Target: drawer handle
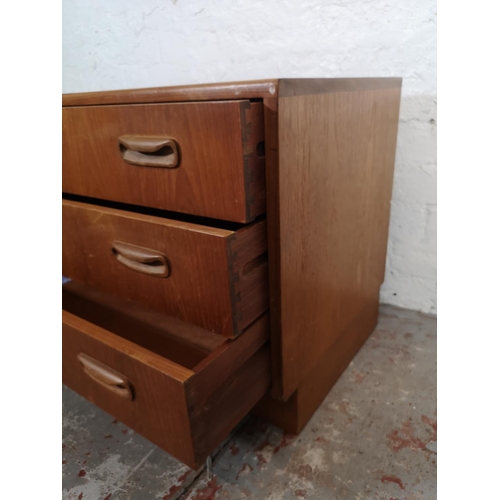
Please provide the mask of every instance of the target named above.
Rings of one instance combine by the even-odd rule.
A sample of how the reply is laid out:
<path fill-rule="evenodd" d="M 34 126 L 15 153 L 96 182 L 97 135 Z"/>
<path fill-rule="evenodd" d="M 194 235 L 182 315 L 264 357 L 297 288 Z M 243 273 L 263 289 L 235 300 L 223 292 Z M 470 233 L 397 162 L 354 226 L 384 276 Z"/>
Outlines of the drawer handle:
<path fill-rule="evenodd" d="M 84 368 L 84 372 L 93 380 L 122 398 L 129 400 L 133 400 L 133 395 L 131 385 L 128 379 L 114 370 L 85 354 L 81 353 L 76 356 Z"/>
<path fill-rule="evenodd" d="M 112 244 L 112 250 L 115 257 L 119 262 L 132 270 L 156 277 L 168 277 L 170 274 L 169 264 L 166 256 L 159 252 L 120 241 L 114 241 Z"/>
<path fill-rule="evenodd" d="M 177 143 L 173 140 L 165 137 L 124 135 L 118 138 L 120 151 L 125 162 L 133 165 L 144 166 L 170 168 L 176 168 L 179 164 L 179 157 Z"/>

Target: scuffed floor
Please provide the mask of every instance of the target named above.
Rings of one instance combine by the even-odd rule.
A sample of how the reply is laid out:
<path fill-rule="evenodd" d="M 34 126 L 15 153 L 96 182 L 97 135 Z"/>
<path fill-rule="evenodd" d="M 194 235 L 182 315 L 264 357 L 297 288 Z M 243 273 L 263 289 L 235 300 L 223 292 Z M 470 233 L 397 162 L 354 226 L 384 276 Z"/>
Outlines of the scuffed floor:
<path fill-rule="evenodd" d="M 291 436 L 255 417 L 248 417 L 214 455 L 214 478 L 208 483 L 204 471 L 192 471 L 67 388 L 63 387 L 63 499 L 86 500 L 157 500 L 268 499 L 430 500 L 436 498 L 437 427 L 436 404 L 436 319 L 410 311 L 382 305 L 378 327 L 323 402 L 300 436 Z"/>

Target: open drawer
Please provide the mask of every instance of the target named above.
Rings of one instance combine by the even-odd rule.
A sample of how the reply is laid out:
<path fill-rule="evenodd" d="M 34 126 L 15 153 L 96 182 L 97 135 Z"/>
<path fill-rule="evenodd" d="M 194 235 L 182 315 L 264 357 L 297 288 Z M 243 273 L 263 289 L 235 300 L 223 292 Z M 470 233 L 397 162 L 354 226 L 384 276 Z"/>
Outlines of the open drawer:
<path fill-rule="evenodd" d="M 270 383 L 269 330 L 267 313 L 260 317 L 235 340 L 228 340 L 199 328 L 145 309 L 135 304 L 115 298 L 76 282 L 69 282 L 63 286 L 63 382 L 80 394 L 192 468 L 197 469 L 207 457 L 268 390 Z"/>
<path fill-rule="evenodd" d="M 62 203 L 63 249 L 62 267 L 63 275 L 101 290 L 112 295 L 141 304 L 145 307 L 227 337 L 236 337 L 268 309 L 267 232 L 265 219 L 244 226 L 231 224 L 225 229 L 154 215 L 148 215 L 127 210 L 106 207 L 63 199 Z"/>

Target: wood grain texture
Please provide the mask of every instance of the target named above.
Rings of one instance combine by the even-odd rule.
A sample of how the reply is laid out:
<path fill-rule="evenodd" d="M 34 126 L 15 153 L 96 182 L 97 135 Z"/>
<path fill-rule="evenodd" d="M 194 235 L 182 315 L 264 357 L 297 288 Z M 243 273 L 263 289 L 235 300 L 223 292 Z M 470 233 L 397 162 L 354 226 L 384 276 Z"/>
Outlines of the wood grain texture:
<path fill-rule="evenodd" d="M 264 139 L 261 103 L 244 100 L 229 101 L 109 106 L 96 106 L 63 108 L 63 192 L 67 193 L 239 222 L 249 222 L 265 211 L 265 160 L 259 154 L 260 145 Z M 139 153 L 128 150 L 124 152 L 123 137 L 128 138 L 126 144 L 139 150 L 147 142 L 158 144 L 158 137 L 175 142 L 178 152 L 163 156 L 153 156 L 158 153 Z M 135 154 L 164 162 L 176 156 L 176 169 L 134 165 L 128 156 Z M 142 136 L 142 142 L 137 141 Z"/>
<path fill-rule="evenodd" d="M 272 394 L 281 399 L 283 393 L 282 372 L 282 344 L 281 337 L 282 333 L 281 322 L 281 286 L 280 227 L 279 167 L 278 120 L 278 98 L 267 98 L 263 100 L 265 138 L 266 172 L 266 189 L 267 209 L 266 216 L 268 232 L 268 268 L 269 290 L 269 308 L 270 320 L 272 368 Z"/>
<path fill-rule="evenodd" d="M 269 340 L 269 326 L 268 315 L 258 318 L 255 323 L 248 327 L 247 332 L 251 331 L 250 335 L 242 335 L 238 338 L 238 342 L 232 341 L 227 341 L 213 352 L 208 355 L 195 366 L 193 370 L 196 374 L 197 386 L 200 393 L 208 395 L 214 392 L 227 378 L 227 374 L 236 370 L 252 355 L 264 345 Z M 203 401 L 199 400 L 200 404 L 205 404 Z"/>
<path fill-rule="evenodd" d="M 192 369 L 225 342 L 225 338 L 203 329 L 168 316 L 157 313 L 135 303 L 114 297 L 91 287 L 75 281 L 70 281 L 63 286 L 62 305 L 64 310 L 76 316 L 82 317 L 93 324 L 158 354 L 186 368 Z"/>
<path fill-rule="evenodd" d="M 268 298 L 267 234 L 267 223 L 263 221 L 238 230 L 226 239 L 226 250 L 229 275 L 230 298 L 233 312 L 233 331 L 238 332 L 247 326 L 256 318 L 269 309 Z"/>
<path fill-rule="evenodd" d="M 292 434 L 299 434 L 317 409 L 332 387 L 347 367 L 352 359 L 375 328 L 377 323 L 379 302 L 377 293 L 367 302 L 362 310 L 327 351 L 323 355 L 317 362 L 313 369 L 301 380 L 298 387 L 286 402 L 273 398 L 269 392 L 253 409 L 254 413 Z"/>
<path fill-rule="evenodd" d="M 263 219 L 236 231 L 232 231 L 102 207 L 67 200 L 63 200 L 63 275 L 119 297 L 136 302 L 148 308 L 174 317 L 227 337 L 235 337 L 268 308 L 267 262 L 261 256 L 266 250 L 266 223 Z M 166 278 L 152 276 L 126 267 L 116 257 L 112 246 L 116 240 L 155 251 L 166 256 L 171 274 Z"/>
<path fill-rule="evenodd" d="M 192 433 L 198 455 L 197 460 L 201 463 L 269 390 L 271 382 L 269 340 L 269 319 L 266 313 L 248 327 L 242 335 L 234 340 L 229 340 L 194 368 L 195 374 L 187 384 L 187 392 L 192 395 L 191 405 L 193 409 L 192 422 Z"/>
<path fill-rule="evenodd" d="M 62 377 L 65 384 L 148 439 L 155 442 L 185 463 L 193 465 L 195 460 L 191 437 L 190 423 L 184 383 L 194 374 L 190 370 L 170 362 L 166 359 L 63 310 L 63 320 Z M 132 385 L 134 400 L 128 401 L 121 397 L 113 397 L 109 390 L 89 379 L 77 357 L 81 353 L 90 356 L 127 377 Z"/>
<path fill-rule="evenodd" d="M 402 84 L 402 79 L 397 77 L 391 78 L 307 78 L 279 79 L 278 92 L 279 97 L 286 97 L 303 95 L 324 94 L 336 92 L 347 92 L 368 90 L 400 88 Z"/>
<path fill-rule="evenodd" d="M 97 92 L 66 94 L 62 94 L 62 106 L 77 106 L 123 104 L 134 104 L 166 102 L 197 101 L 237 99 L 253 99 L 277 96 L 278 80 L 268 80 L 219 83 L 139 89 L 117 90 Z"/>
<path fill-rule="evenodd" d="M 272 320 L 273 325 L 281 324 L 281 331 L 274 330 L 271 341 L 274 363 L 278 362 L 282 386 L 274 395 L 287 400 L 347 327 L 379 290 L 384 278 L 386 252 L 400 97 L 400 87 L 370 90 L 345 90 L 326 93 L 311 93 L 306 89 L 304 94 L 279 98 L 278 107 L 279 131 L 279 232 L 279 249 L 280 275 L 279 292 L 281 300 L 279 320 Z"/>
<path fill-rule="evenodd" d="M 266 208 L 265 173 L 264 123 L 262 103 L 251 103 L 245 100 L 240 103 L 241 128 L 242 135 L 243 155 L 243 165 L 246 212 L 246 221 L 250 221 L 265 212 Z"/>
<path fill-rule="evenodd" d="M 269 389 L 271 382 L 270 359 L 269 347 L 267 343 L 240 367 L 236 371 L 229 373 L 226 382 L 215 390 L 208 399 L 202 398 L 206 402 L 201 406 L 197 404 L 195 398 L 191 403 L 192 407 L 197 410 L 192 416 L 192 420 L 196 420 L 197 425 L 192 425 L 193 438 L 195 441 L 196 463 L 199 467 L 214 450 L 263 397 Z M 196 386 L 194 385 L 192 390 L 196 395 Z M 237 342 L 240 338 L 231 342 Z"/>
<path fill-rule="evenodd" d="M 119 294 L 166 312 L 191 321 L 185 309 L 196 305 L 204 326 L 224 323 L 225 335 L 235 335 L 269 306 L 271 335 L 272 393 L 259 407 L 260 412 L 291 432 L 299 432 L 375 326 L 379 288 L 383 282 L 401 85 L 400 78 L 366 78 L 360 79 L 288 79 L 156 89 L 148 89 L 63 96 L 64 111 L 95 110 L 96 116 L 121 108 L 147 108 L 147 103 L 184 102 L 214 106 L 217 102 L 232 98 L 231 111 L 220 118 L 230 135 L 225 135 L 232 149 L 236 140 L 242 145 L 237 164 L 243 180 L 223 191 L 233 193 L 236 212 L 226 202 L 211 195 L 205 200 L 206 179 L 185 207 L 185 213 L 247 222 L 267 208 L 268 266 L 265 259 L 265 232 L 227 231 L 206 228 L 208 234 L 197 240 L 164 232 L 163 224 L 138 214 L 127 215 L 131 220 L 118 230 L 138 238 L 131 243 L 169 255 L 169 241 L 181 242 L 185 262 L 194 266 L 202 287 L 197 289 L 194 276 L 188 288 L 194 303 L 185 299 L 161 303 L 166 290 L 143 287 L 135 297 L 136 281 L 118 282 Z M 193 460 L 200 459 L 224 431 L 225 426 L 218 427 L 217 408 L 239 399 L 237 414 L 249 401 L 234 387 L 216 387 L 224 377 L 220 367 L 210 364 L 214 351 L 191 369 L 200 371 L 199 388 L 204 387 L 206 408 L 212 408 L 191 430 L 201 442 L 207 421 L 216 432 L 196 449 L 204 449 Z M 246 388 L 254 397 L 266 383 L 265 360 L 253 365 L 258 356 L 267 358 L 267 350 L 257 351 L 259 342 L 256 338 L 240 351 L 255 353 L 245 361 L 235 358 L 227 367 L 240 373 L 259 372 L 254 385 Z M 69 251 L 86 261 L 85 280 L 96 270 L 88 236 Z M 107 226 L 110 235 L 115 235 L 117 221 L 109 222 L 104 213 L 85 223 L 91 234 Z M 142 206 L 155 207 L 166 191 L 164 185 L 159 192 L 140 187 L 149 198 Z M 102 193 L 87 196 L 112 200 L 109 187 L 102 182 Z M 216 272 L 221 266 L 228 270 L 227 289 Z M 210 250 L 208 270 L 197 268 Z M 127 187 L 136 191 L 141 182 L 134 178 Z M 258 151 L 262 149 L 262 129 L 265 135 L 265 160 Z M 269 297 L 259 286 L 269 279 Z M 172 223 L 180 230 L 185 230 L 181 222 Z M 253 284 L 245 280 L 246 276 L 255 276 Z M 199 397 L 194 387 L 191 401 Z M 262 103 L 250 103 L 248 99 L 260 99 Z M 180 142 L 181 164 L 185 157 Z M 181 211 L 177 206 L 160 208 Z M 200 134 L 213 133 L 200 127 Z M 197 206 L 203 206 L 204 213 L 195 211 Z M 222 355 L 227 345 L 217 347 Z M 150 246 L 159 241 L 164 247 Z M 203 278 L 213 271 L 210 281 Z M 252 297 L 246 301 L 241 298 L 246 294 Z M 128 203 L 142 204 L 127 198 Z M 210 283 L 217 287 L 214 295 Z M 260 187 L 252 191 L 252 183 Z M 153 222 L 161 228 L 152 229 Z"/>
<path fill-rule="evenodd" d="M 121 331 L 117 329 L 113 333 L 88 321 L 84 315 L 98 304 L 88 300 L 86 307 L 81 307 L 80 312 L 84 317 L 79 317 L 63 309 L 63 380 L 67 385 L 189 466 L 196 469 L 265 393 L 270 387 L 270 358 L 267 344 L 268 334 L 268 319 L 265 315 L 234 341 L 227 341 L 212 353 L 196 372 L 179 365 L 162 356 L 120 336 Z M 82 354 L 100 367 L 105 374 L 119 374 L 128 383 L 134 400 L 127 399 L 120 394 L 115 394 L 102 384 L 89 377 L 79 359 Z M 218 374 L 212 378 L 212 383 L 206 385 L 204 372 Z M 153 334 L 146 324 L 145 330 L 149 335 Z M 75 291 L 62 293 L 75 295 Z M 116 309 L 110 314 L 117 314 Z"/>

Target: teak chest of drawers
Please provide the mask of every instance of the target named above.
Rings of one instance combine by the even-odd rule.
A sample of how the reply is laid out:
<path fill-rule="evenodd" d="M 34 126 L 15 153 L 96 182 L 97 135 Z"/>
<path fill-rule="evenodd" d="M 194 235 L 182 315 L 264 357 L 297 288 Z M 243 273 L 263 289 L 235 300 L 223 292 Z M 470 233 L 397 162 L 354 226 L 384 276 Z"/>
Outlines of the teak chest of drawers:
<path fill-rule="evenodd" d="M 287 79 L 63 95 L 63 275 L 73 280 L 63 286 L 63 382 L 194 469 L 198 467 L 251 409 L 291 433 L 299 433 L 377 323 L 379 292 L 384 276 L 401 85 L 400 78 L 372 78 L 364 79 Z"/>

